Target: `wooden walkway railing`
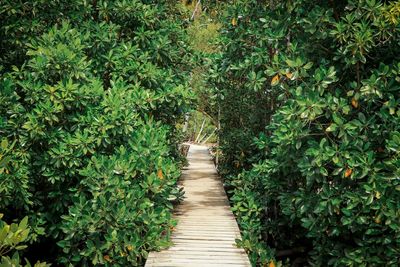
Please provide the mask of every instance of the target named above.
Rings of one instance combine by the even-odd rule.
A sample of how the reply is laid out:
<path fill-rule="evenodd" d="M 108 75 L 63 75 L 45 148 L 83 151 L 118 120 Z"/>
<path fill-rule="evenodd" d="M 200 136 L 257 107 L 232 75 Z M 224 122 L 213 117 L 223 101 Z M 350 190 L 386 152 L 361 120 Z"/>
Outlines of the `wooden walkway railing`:
<path fill-rule="evenodd" d="M 178 219 L 178 224 L 172 236 L 173 246 L 166 250 L 159 252 L 150 252 L 145 267 L 151 267 L 161 266 L 166 267 L 183 267 L 219 266 L 223 267 L 230 266 L 236 267 L 241 266 L 251 266 L 245 251 L 235 246 L 235 239 L 240 237 L 239 229 L 235 219 L 232 213 L 221 181 L 218 176 L 208 151 L 207 147 L 201 146 L 191 145 L 188 155 L 189 167 L 183 171 L 182 181 L 185 191 L 185 198 L 182 204 L 177 206 L 174 217 Z"/>

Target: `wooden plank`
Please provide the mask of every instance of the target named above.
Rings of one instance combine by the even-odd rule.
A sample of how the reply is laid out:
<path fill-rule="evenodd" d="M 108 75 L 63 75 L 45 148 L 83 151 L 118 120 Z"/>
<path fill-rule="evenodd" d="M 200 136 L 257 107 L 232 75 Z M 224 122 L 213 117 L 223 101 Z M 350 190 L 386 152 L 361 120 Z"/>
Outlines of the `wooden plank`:
<path fill-rule="evenodd" d="M 231 254 L 225 253 L 225 255 L 214 255 L 208 254 L 210 255 L 202 254 L 193 254 L 189 253 L 181 254 L 174 253 L 173 256 L 171 253 L 167 254 L 162 254 L 158 253 L 156 258 L 154 259 L 157 261 L 161 260 L 159 259 L 163 259 L 166 261 L 170 261 L 168 260 L 179 262 L 185 262 L 193 260 L 200 261 L 213 261 L 217 260 L 218 261 L 227 263 L 229 262 L 233 263 L 242 262 L 244 261 L 243 255 L 239 254 Z"/>
<path fill-rule="evenodd" d="M 158 262 L 166 264 L 184 263 L 188 264 L 185 266 L 191 266 L 192 263 L 199 264 L 203 264 L 204 267 L 208 266 L 208 264 L 212 262 L 215 264 L 243 264 L 240 266 L 252 266 L 246 262 L 245 258 L 237 259 L 224 259 L 219 256 L 219 258 L 207 259 L 191 259 L 193 258 L 181 259 L 173 258 L 173 256 L 172 256 L 168 258 L 155 258 L 153 262 Z M 152 265 L 147 265 L 147 261 L 146 263 L 146 267 L 150 266 Z M 149 264 L 153 263 L 150 259 Z"/>
<path fill-rule="evenodd" d="M 236 246 L 235 239 L 240 239 L 240 232 L 236 221 L 230 208 L 228 200 L 221 181 L 217 174 L 214 166 L 206 147 L 198 146 L 191 146 L 188 153 L 189 166 L 184 171 L 179 183 L 184 187 L 185 193 L 185 198 L 182 204 L 177 206 L 173 215 L 178 223 L 173 232 L 171 237 L 173 245 L 169 248 L 159 252 L 151 252 L 146 263 L 145 267 L 176 267 L 183 266 L 187 267 L 214 266 L 224 267 L 229 266 L 238 267 L 242 266 L 251 267 L 250 263 L 244 250 Z"/>
<path fill-rule="evenodd" d="M 173 262 L 175 263 L 169 262 L 162 263 L 160 262 L 155 262 L 153 263 L 145 265 L 148 267 L 188 267 L 186 266 L 195 267 L 209 267 L 207 266 L 214 267 L 239 267 L 248 266 L 238 263 L 230 263 L 226 264 L 220 263 L 208 263 L 205 265 L 201 263 L 191 262 L 189 266 L 187 263 L 179 263 Z"/>
<path fill-rule="evenodd" d="M 212 227 L 209 227 L 209 231 L 203 231 L 205 230 L 200 231 L 196 231 L 195 228 L 191 228 L 189 227 L 185 229 L 175 229 L 172 234 L 173 235 L 188 233 L 189 234 L 197 234 L 208 235 L 217 236 L 220 234 L 223 236 L 228 235 L 232 235 L 232 233 L 235 237 L 235 239 L 238 238 L 240 238 L 240 233 L 236 231 L 232 228 L 233 229 L 227 228 L 217 228 L 213 229 Z"/>
<path fill-rule="evenodd" d="M 222 232 L 226 231 L 228 232 L 235 231 L 239 232 L 237 228 L 236 227 L 228 226 L 223 227 L 214 225 L 206 225 L 207 227 L 207 229 L 202 228 L 197 225 L 191 224 L 184 224 L 185 227 L 179 226 L 174 229 L 174 231 L 179 231 L 182 229 L 189 231 L 204 232 Z"/>
<path fill-rule="evenodd" d="M 235 246 L 229 247 L 211 247 L 207 246 L 201 247 L 203 246 L 196 246 L 195 244 L 191 246 L 173 246 L 169 248 L 166 250 L 164 251 L 189 251 L 208 252 L 226 252 L 237 251 L 237 249 Z"/>

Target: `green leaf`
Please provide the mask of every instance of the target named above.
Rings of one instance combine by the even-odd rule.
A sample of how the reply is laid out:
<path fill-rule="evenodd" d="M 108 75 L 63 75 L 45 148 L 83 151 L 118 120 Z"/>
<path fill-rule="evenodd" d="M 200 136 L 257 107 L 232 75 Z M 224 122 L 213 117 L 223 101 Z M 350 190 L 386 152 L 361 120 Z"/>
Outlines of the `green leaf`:
<path fill-rule="evenodd" d="M 327 127 L 325 131 L 328 132 L 333 132 L 337 130 L 338 128 L 338 126 L 334 123 L 332 123 L 328 128 Z"/>

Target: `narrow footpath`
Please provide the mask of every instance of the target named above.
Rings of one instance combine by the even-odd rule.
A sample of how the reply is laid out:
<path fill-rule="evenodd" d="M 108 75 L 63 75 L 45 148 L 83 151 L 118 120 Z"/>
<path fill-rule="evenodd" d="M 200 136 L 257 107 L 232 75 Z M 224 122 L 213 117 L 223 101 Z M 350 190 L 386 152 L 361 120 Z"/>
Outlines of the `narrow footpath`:
<path fill-rule="evenodd" d="M 235 267 L 242 266 L 251 266 L 247 256 L 244 250 L 236 247 L 235 243 L 235 239 L 240 238 L 240 234 L 238 226 L 233 214 L 230 209 L 229 203 L 221 181 L 218 176 L 207 147 L 203 146 L 191 145 L 188 155 L 189 166 L 183 172 L 181 182 L 184 187 L 185 193 L 185 198 L 181 205 L 177 206 L 174 217 L 178 220 L 178 224 L 172 236 L 173 246 L 166 250 L 159 252 L 151 252 L 146 263 L 145 267 L 157 267 L 161 266 L 166 267 L 195 267 L 218 266 L 222 267 L 231 266 Z"/>

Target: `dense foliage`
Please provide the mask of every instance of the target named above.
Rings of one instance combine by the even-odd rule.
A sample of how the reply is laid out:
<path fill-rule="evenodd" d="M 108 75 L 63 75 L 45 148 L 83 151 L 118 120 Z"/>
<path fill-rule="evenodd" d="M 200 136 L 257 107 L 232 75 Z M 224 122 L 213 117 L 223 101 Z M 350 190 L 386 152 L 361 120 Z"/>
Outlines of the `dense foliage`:
<path fill-rule="evenodd" d="M 399 20 L 400 2 L 367 0 L 329 1 L 255 1 L 236 1 L 229 7 L 224 22 L 221 41 L 223 50 L 210 72 L 221 106 L 221 147 L 224 156 L 220 166 L 221 173 L 225 175 L 234 209 L 243 232 L 243 239 L 240 243 L 250 254 L 251 260 L 255 265 L 264 266 L 278 259 L 283 264 L 321 266 L 398 266 L 400 257 L 400 66 L 399 50 L 400 30 Z"/>
<path fill-rule="evenodd" d="M 23 266 L 28 267 L 32 266 L 30 262 L 26 259 L 26 264 L 21 264 L 20 256 L 17 250 L 24 250 L 27 246 L 23 244 L 28 240 L 30 230 L 28 224 L 28 219 L 29 218 L 25 217 L 18 223 L 7 224 L 6 222 L 2 221 L 3 214 L 0 214 L 0 256 L 2 257 L 0 262 L 0 266 L 14 266 L 18 267 Z M 42 263 L 39 261 L 34 264 L 34 267 L 47 267 L 51 264 Z M 5 255 L 13 253 L 11 257 Z"/>
<path fill-rule="evenodd" d="M 136 266 L 143 263 L 149 250 L 156 250 L 167 245 L 170 231 L 175 222 L 171 218 L 172 201 L 179 198 L 181 194 L 176 185 L 179 171 L 175 126 L 192 102 L 187 79 L 191 58 L 181 22 L 175 19 L 178 15 L 174 3 L 167 1 L 62 1 L 2 1 L 0 5 L 0 52 L 0 133 L 1 137 L 0 164 L 0 209 L 7 221 L 28 216 L 30 228 L 29 240 L 32 244 L 23 254 L 29 258 L 79 266 L 100 265 L 113 266 Z"/>
<path fill-rule="evenodd" d="M 309 0 L 278 1 L 274 0 L 199 1 L 145 0 L 57 0 L 20 1 L 2 0 L 0 7 L 0 266 L 49 266 L 44 261 L 60 265 L 85 266 L 141 266 L 150 251 L 167 246 L 175 222 L 171 217 L 172 203 L 183 195 L 176 185 L 179 174 L 178 127 L 187 129 L 187 135 L 201 142 L 214 135 L 217 125 L 222 158 L 219 162 L 219 171 L 224 177 L 243 238 L 237 242 L 245 248 L 255 266 L 400 266 L 400 82 L 400 2 L 380 0 L 313 1 Z M 200 111 L 192 114 L 193 122 L 184 125 L 184 117 L 195 100 Z"/>

